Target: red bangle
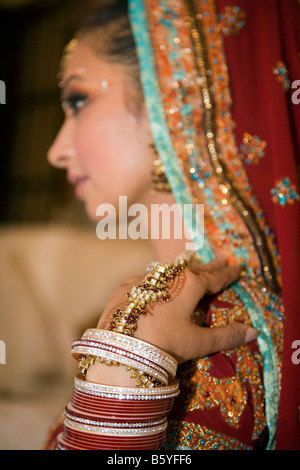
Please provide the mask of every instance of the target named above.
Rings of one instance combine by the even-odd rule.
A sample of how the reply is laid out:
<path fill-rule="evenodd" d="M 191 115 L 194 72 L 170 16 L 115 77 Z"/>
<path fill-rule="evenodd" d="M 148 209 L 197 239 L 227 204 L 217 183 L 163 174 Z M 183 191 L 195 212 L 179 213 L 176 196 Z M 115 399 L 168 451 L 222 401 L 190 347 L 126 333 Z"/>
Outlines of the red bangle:
<path fill-rule="evenodd" d="M 88 357 L 86 364 L 82 361 L 84 369 L 92 362 L 94 357 L 109 361 L 113 364 L 123 364 L 141 374 L 145 374 L 146 382 L 140 382 L 142 387 L 127 387 L 107 385 L 86 381 L 79 376 L 74 378 L 74 389 L 71 401 L 66 407 L 63 433 L 59 434 L 57 448 L 69 450 L 139 450 L 153 450 L 161 448 L 166 439 L 167 417 L 172 409 L 174 400 L 179 394 L 179 382 L 174 379 L 178 365 L 176 360 L 156 347 L 132 337 L 110 331 L 97 329 L 87 331 L 80 340 L 73 342 L 72 355 L 77 359 Z M 149 382 L 146 375 L 150 376 Z"/>
<path fill-rule="evenodd" d="M 76 376 L 72 400 L 66 407 L 65 412 L 64 431 L 58 438 L 58 449 L 73 449 L 81 450 L 104 449 L 149 450 L 159 449 L 165 441 L 167 424 L 167 417 L 172 408 L 174 398 L 179 394 L 179 383 L 175 380 L 168 386 L 152 389 L 110 386 L 84 381 Z"/>
<path fill-rule="evenodd" d="M 160 400 L 121 400 L 89 396 L 91 395 L 86 395 L 76 390 L 74 390 L 72 398 L 72 403 L 74 407 L 78 407 L 87 411 L 90 409 L 100 412 L 106 413 L 121 412 L 124 414 L 132 414 L 132 412 L 144 412 L 148 409 L 148 412 L 161 412 L 165 409 L 168 413 L 173 403 L 174 398 L 167 398 Z"/>

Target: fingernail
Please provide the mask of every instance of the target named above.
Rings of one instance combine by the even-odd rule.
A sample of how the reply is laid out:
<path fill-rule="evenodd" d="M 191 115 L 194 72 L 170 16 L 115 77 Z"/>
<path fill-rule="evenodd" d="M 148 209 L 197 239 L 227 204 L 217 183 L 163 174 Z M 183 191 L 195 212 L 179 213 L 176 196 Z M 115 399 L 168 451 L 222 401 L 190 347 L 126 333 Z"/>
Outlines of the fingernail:
<path fill-rule="evenodd" d="M 258 336 L 259 332 L 254 328 L 249 328 L 246 332 L 245 338 L 245 342 L 248 343 L 249 343 L 255 340 Z"/>

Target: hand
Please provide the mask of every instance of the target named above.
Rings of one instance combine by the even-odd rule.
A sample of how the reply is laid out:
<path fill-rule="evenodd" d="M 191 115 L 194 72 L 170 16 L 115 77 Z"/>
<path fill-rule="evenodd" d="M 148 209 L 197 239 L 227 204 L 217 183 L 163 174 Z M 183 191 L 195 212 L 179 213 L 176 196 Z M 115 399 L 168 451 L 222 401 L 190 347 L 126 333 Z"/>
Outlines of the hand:
<path fill-rule="evenodd" d="M 192 320 L 193 314 L 200 300 L 206 295 L 215 294 L 221 291 L 239 278 L 240 272 L 240 266 L 228 266 L 225 260 L 217 259 L 205 265 L 195 262 L 189 263 L 186 269 L 181 272 L 170 285 L 170 300 L 166 302 L 160 301 L 149 304 L 146 308 L 147 314 L 140 317 L 138 321 L 138 326 L 134 336 L 142 340 L 150 343 L 169 353 L 181 363 L 194 358 L 202 357 L 223 350 L 230 350 L 246 344 L 256 339 L 258 331 L 246 325 L 238 323 L 222 327 L 208 328 L 199 327 Z M 98 328 L 107 329 L 113 315 L 117 308 L 123 308 L 127 303 L 126 293 L 135 285 L 140 284 L 143 278 L 136 278 L 125 281 L 114 293 L 107 305 L 98 324 Z"/>

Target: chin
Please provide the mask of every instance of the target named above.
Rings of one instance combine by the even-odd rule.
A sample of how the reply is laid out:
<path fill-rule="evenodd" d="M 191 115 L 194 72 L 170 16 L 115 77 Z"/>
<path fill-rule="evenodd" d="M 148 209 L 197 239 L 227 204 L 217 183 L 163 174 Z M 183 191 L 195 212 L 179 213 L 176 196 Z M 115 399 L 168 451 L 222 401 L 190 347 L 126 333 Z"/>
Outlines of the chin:
<path fill-rule="evenodd" d="M 89 204 L 87 201 L 85 204 L 85 209 L 86 213 L 90 220 L 95 221 L 96 221 L 100 218 L 96 215 L 97 209 L 98 206 L 97 206 L 93 204 Z"/>
<path fill-rule="evenodd" d="M 114 200 L 108 201 L 110 202 L 104 200 L 98 199 L 97 203 L 94 201 L 90 201 L 86 200 L 85 203 L 85 210 L 89 218 L 93 221 L 99 221 L 100 216 L 105 216 L 108 214 L 104 213 L 100 215 L 97 215 L 97 213 L 99 206 L 103 206 L 102 211 L 104 211 L 108 208 L 110 213 L 114 218 L 118 217 L 119 206 L 119 202 Z"/>

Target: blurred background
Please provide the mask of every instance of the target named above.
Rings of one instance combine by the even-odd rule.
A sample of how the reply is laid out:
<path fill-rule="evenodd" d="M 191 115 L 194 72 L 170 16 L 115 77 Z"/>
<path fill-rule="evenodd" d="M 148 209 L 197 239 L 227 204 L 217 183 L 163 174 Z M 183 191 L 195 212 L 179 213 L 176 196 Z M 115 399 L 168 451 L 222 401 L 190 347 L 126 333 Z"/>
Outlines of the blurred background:
<path fill-rule="evenodd" d="M 80 20 L 97 2 L 86 0 L 0 0 L 0 79 L 6 84 L 6 103 L 0 105 L 0 149 L 1 159 L 0 188 L 0 339 L 6 346 L 5 364 L 0 364 L 0 450 L 40 449 L 47 436 L 47 431 L 55 414 L 61 410 L 70 398 L 73 378 L 77 365 L 70 355 L 71 342 L 81 335 L 85 328 L 95 326 L 110 293 L 124 278 L 140 273 L 153 257 L 147 241 L 115 240 L 99 241 L 96 236 L 96 226 L 87 220 L 82 205 L 74 199 L 72 189 L 67 185 L 64 172 L 56 170 L 49 166 L 46 159 L 47 151 L 63 120 L 57 84 L 57 72 L 63 49 L 73 35 Z"/>

